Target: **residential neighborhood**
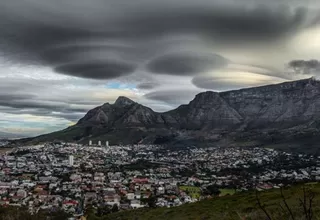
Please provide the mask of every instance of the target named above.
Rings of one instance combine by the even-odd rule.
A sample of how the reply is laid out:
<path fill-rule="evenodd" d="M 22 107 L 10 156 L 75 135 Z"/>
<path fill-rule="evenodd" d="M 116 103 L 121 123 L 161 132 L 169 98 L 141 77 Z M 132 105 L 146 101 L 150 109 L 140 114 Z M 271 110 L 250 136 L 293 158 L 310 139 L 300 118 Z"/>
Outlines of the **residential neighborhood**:
<path fill-rule="evenodd" d="M 147 145 L 109 146 L 108 142 L 102 146 L 100 141 L 96 145 L 91 142 L 86 145 L 56 142 L 42 145 L 26 146 L 16 148 L 10 152 L 3 153 L 0 157 L 0 206 L 18 206 L 27 207 L 30 213 L 36 213 L 40 210 L 63 211 L 76 217 L 83 215 L 88 207 L 95 207 L 99 212 L 125 210 L 146 207 L 171 207 L 194 202 L 215 196 L 225 196 L 252 189 L 265 190 L 304 181 L 320 181 L 320 158 L 309 155 L 290 153 L 264 148 L 241 148 L 237 147 L 223 148 L 216 147 L 204 148 L 187 147 L 183 149 L 179 148 L 171 148 L 167 146 Z"/>

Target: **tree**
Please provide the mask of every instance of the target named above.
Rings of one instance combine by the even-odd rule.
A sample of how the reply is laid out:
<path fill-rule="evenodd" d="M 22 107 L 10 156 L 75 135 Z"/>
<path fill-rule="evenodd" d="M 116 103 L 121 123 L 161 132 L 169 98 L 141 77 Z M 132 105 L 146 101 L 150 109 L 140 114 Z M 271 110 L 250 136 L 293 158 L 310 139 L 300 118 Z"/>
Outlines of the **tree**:
<path fill-rule="evenodd" d="M 115 203 L 112 207 L 111 211 L 112 213 L 120 211 L 119 210 L 117 203 L 116 205 Z"/>
<path fill-rule="evenodd" d="M 216 196 L 220 194 L 222 192 L 214 185 L 210 185 L 206 188 L 205 193 L 205 194 L 209 195 L 213 195 Z"/>
<path fill-rule="evenodd" d="M 151 196 L 147 199 L 147 203 L 150 208 L 155 208 L 156 207 L 156 203 L 157 199 L 155 196 Z"/>
<path fill-rule="evenodd" d="M 304 219 L 308 220 L 312 220 L 313 218 L 313 206 L 314 202 L 313 201 L 315 197 L 315 193 L 309 189 L 307 190 L 305 186 L 304 185 L 302 189 L 303 191 L 303 198 L 299 198 L 301 208 L 303 209 L 301 213 L 303 213 L 305 217 Z M 290 216 L 290 219 L 295 220 L 295 215 L 293 212 L 293 208 L 288 205 L 286 197 L 284 195 L 283 188 L 280 188 L 281 197 L 282 199 L 282 203 L 285 205 L 283 206 L 280 202 L 279 205 L 282 210 L 286 215 Z M 256 200 L 259 207 L 264 213 L 266 216 L 267 220 L 272 220 L 271 214 L 270 214 L 266 208 L 266 207 L 261 201 L 258 191 L 256 189 Z"/>
<path fill-rule="evenodd" d="M 198 182 L 195 182 L 194 185 L 196 187 L 200 187 L 202 185 Z"/>

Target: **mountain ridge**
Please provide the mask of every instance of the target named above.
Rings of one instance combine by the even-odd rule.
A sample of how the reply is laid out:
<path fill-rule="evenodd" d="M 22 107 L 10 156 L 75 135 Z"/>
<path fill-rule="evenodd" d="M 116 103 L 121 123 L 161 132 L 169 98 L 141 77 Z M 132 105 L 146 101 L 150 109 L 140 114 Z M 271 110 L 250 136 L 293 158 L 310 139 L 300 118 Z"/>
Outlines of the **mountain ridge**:
<path fill-rule="evenodd" d="M 86 143 L 90 140 L 109 140 L 111 144 L 156 143 L 162 144 L 166 143 L 173 144 L 178 142 L 195 144 L 207 142 L 221 143 L 226 142 L 245 142 L 266 143 L 265 139 L 278 140 L 275 136 L 268 133 L 281 133 L 285 141 L 287 137 L 293 140 L 296 136 L 308 134 L 318 134 L 318 121 L 320 121 L 320 81 L 311 78 L 301 80 L 263 86 L 223 92 L 206 91 L 198 94 L 187 104 L 182 105 L 175 109 L 165 112 L 157 112 L 128 98 L 121 96 L 112 104 L 106 103 L 91 110 L 76 124 L 63 130 L 31 139 L 36 142 L 59 140 Z"/>

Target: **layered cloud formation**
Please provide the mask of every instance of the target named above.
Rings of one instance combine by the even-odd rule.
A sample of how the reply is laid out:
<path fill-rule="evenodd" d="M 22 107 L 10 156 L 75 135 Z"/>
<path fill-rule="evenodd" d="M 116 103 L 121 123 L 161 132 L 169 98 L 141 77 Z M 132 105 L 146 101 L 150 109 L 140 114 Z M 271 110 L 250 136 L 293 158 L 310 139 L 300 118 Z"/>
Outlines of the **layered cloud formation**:
<path fill-rule="evenodd" d="M 296 0 L 237 0 L 197 0 L 164 0 L 160 1 L 146 0 L 66 0 L 62 1 L 42 0 L 12 0 L 0 2 L 0 122 L 0 131 L 15 132 L 31 135 L 47 132 L 65 127 L 74 123 L 91 108 L 106 102 L 112 102 L 120 95 L 127 96 L 158 111 L 168 110 L 188 101 L 199 92 L 207 90 L 219 91 L 275 83 L 318 75 L 319 71 L 320 47 L 319 41 L 320 31 L 319 3 L 314 0 L 303 2 Z"/>

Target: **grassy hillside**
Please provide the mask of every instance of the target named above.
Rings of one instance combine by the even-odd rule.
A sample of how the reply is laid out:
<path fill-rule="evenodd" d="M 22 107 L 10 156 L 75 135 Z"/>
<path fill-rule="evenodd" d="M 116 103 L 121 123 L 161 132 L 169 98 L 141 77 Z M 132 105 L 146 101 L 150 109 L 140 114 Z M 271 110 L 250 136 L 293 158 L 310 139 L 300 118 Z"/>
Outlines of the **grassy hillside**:
<path fill-rule="evenodd" d="M 221 220 L 246 219 L 268 219 L 267 215 L 264 212 L 259 206 L 257 200 L 257 196 L 260 200 L 261 204 L 265 209 L 272 219 L 291 219 L 289 212 L 285 205 L 280 189 L 274 189 L 257 193 L 254 191 L 235 194 L 231 196 L 226 196 L 218 198 L 214 198 L 199 202 L 198 203 L 188 204 L 173 208 L 159 208 L 151 209 L 147 208 L 121 212 L 111 214 L 99 218 L 90 213 L 87 219 L 90 220 L 100 219 L 107 220 L 165 220 L 202 220 L 217 219 Z M 305 213 L 301 204 L 304 200 L 304 193 L 306 196 L 307 207 L 309 207 L 309 197 L 314 196 L 312 204 L 312 211 L 313 215 L 311 219 L 316 219 L 320 219 L 320 184 L 305 184 L 306 193 L 303 192 L 303 185 L 299 185 L 285 189 L 283 189 L 283 195 L 294 216 L 294 219 L 310 219 L 305 217 Z"/>

